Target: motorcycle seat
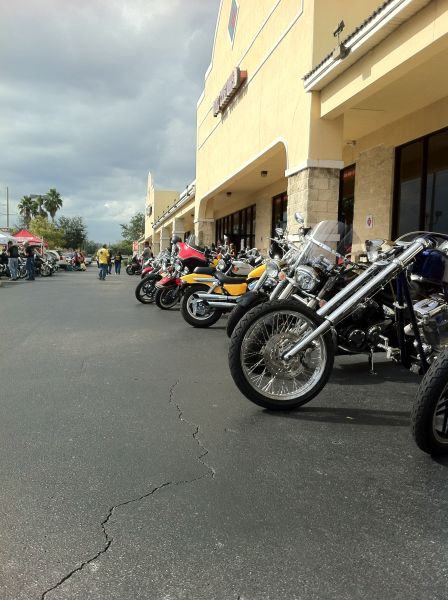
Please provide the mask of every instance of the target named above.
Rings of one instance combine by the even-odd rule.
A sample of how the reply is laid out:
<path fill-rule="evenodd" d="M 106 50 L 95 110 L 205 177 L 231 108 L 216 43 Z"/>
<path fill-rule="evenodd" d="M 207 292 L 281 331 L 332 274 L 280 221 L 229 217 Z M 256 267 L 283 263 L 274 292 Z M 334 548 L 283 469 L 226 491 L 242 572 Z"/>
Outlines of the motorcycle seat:
<path fill-rule="evenodd" d="M 212 275 L 214 274 L 216 269 L 212 267 L 197 267 L 194 269 L 194 273 L 199 274 L 208 275 Z"/>
<path fill-rule="evenodd" d="M 215 278 L 219 280 L 221 284 L 242 284 L 246 282 L 246 277 L 237 277 L 229 276 L 219 271 L 216 271 L 215 276 Z"/>

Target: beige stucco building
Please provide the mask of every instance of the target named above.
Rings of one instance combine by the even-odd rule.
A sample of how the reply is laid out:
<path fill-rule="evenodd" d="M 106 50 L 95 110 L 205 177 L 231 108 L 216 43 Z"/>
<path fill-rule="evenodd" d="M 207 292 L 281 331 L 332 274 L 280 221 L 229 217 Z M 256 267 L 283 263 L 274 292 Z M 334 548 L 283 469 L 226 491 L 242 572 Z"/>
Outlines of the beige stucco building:
<path fill-rule="evenodd" d="M 227 233 L 237 245 L 254 245 L 266 252 L 273 227 L 286 224 L 291 232 L 295 230 L 293 213 L 300 210 L 309 225 L 326 218 L 338 218 L 353 226 L 355 244 L 374 237 L 392 238 L 406 231 L 418 228 L 448 230 L 448 0 L 338 0 L 221 0 L 210 66 L 205 76 L 204 90 L 197 104 L 197 138 L 195 191 L 188 199 L 173 203 L 172 210 L 154 231 L 161 238 L 163 225 L 167 232 L 194 230 L 202 243 L 212 243 Z"/>

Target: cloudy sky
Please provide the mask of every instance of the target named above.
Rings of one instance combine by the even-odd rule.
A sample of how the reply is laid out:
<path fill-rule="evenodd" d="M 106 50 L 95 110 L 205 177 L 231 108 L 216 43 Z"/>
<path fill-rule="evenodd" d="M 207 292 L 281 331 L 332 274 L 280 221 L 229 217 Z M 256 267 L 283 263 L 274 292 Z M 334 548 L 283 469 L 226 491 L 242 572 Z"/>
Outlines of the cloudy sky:
<path fill-rule="evenodd" d="M 23 195 L 43 193 L 55 186 L 64 199 L 63 215 L 83 215 L 88 227 L 89 238 L 99 242 L 119 240 L 121 234 L 120 223 L 126 223 L 133 214 L 144 209 L 147 174 L 151 170 L 157 189 L 184 189 L 195 177 L 195 149 L 196 103 L 203 89 L 204 75 L 210 61 L 219 0 L 16 0 L 0 3 L 0 129 L 1 149 L 0 172 L 0 227 L 6 226 L 6 187 L 9 186 L 10 212 L 17 213 L 17 203 Z M 17 220 L 13 213 L 9 222 Z"/>

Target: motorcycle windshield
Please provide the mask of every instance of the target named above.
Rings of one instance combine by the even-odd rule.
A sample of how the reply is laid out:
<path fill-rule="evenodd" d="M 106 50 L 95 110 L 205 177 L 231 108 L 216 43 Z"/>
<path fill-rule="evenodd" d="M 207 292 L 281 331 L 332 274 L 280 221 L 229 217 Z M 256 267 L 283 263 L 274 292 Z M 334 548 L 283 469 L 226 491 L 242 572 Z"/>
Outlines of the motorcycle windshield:
<path fill-rule="evenodd" d="M 342 257 L 351 252 L 352 234 L 351 230 L 343 223 L 331 219 L 326 221 L 322 221 L 313 227 L 306 235 L 304 241 L 301 260 L 303 262 L 311 262 L 315 259 L 320 259 L 324 258 L 334 265 Z"/>
<path fill-rule="evenodd" d="M 413 242 L 417 239 L 423 237 L 430 237 L 435 240 L 439 249 L 442 245 L 442 249 L 446 249 L 448 242 L 448 235 L 441 233 L 426 231 L 414 231 L 404 234 L 395 240 L 395 244 L 400 245 L 405 245 L 409 244 Z"/>

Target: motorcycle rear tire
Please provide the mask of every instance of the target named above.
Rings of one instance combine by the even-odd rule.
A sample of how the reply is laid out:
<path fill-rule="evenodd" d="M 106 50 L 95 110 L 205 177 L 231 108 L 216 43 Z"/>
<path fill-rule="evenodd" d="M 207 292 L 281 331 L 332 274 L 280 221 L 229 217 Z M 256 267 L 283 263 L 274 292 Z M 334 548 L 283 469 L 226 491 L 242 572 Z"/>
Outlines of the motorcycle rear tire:
<path fill-rule="evenodd" d="M 302 315 L 306 320 L 316 328 L 322 323 L 322 319 L 312 310 L 304 306 L 299 306 L 295 300 L 276 300 L 265 302 L 251 309 L 240 321 L 234 331 L 231 338 L 228 357 L 230 370 L 233 380 L 241 392 L 252 402 L 268 410 L 283 411 L 296 409 L 312 400 L 325 386 L 331 374 L 334 362 L 335 348 L 330 331 L 320 337 L 321 346 L 324 351 L 325 363 L 316 381 L 305 391 L 295 396 L 284 399 L 269 396 L 267 392 L 263 394 L 264 389 L 255 388 L 248 380 L 242 364 L 242 358 L 241 353 L 246 334 L 250 334 L 252 327 L 256 322 L 271 314 L 275 314 L 281 311 Z"/>
<path fill-rule="evenodd" d="M 154 302 L 154 296 L 156 288 L 155 289 L 155 284 L 157 280 L 153 277 L 148 277 L 150 278 L 145 278 L 140 281 L 135 290 L 135 295 L 138 301 L 144 304 L 149 304 Z"/>
<path fill-rule="evenodd" d="M 223 313 L 218 308 L 211 312 L 210 316 L 203 318 L 197 318 L 189 311 L 190 298 L 194 293 L 201 292 L 208 292 L 210 287 L 203 285 L 189 286 L 183 296 L 181 303 L 181 314 L 186 322 L 196 328 L 205 328 L 209 327 L 218 321 Z"/>
<path fill-rule="evenodd" d="M 166 288 L 157 288 L 154 297 L 154 302 L 160 309 L 164 310 L 168 310 L 174 307 L 178 303 L 179 299 L 176 288 L 171 287 Z M 174 294 L 174 299 L 172 298 Z"/>
<path fill-rule="evenodd" d="M 446 438 L 436 430 L 435 417 L 436 413 L 446 418 L 448 411 L 448 349 L 445 349 L 432 364 L 423 378 L 418 389 L 411 412 L 411 425 L 412 435 L 418 447 L 423 451 L 432 455 L 439 455 L 448 454 L 448 427 L 444 426 Z"/>

